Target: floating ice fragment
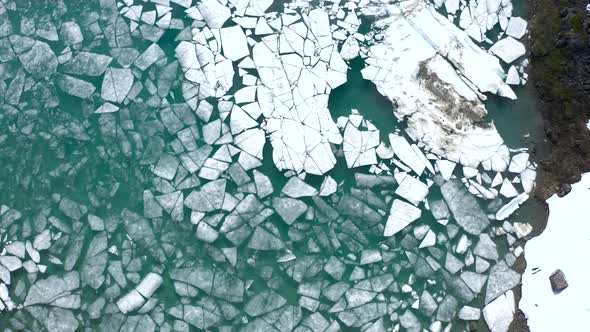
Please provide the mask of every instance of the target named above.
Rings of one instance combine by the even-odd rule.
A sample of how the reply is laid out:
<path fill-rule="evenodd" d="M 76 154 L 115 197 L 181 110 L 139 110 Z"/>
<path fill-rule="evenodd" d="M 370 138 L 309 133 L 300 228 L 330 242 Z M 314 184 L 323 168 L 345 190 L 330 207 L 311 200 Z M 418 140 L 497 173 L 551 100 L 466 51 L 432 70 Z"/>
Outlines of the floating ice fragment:
<path fill-rule="evenodd" d="M 247 42 L 245 34 L 240 26 L 231 26 L 233 27 L 222 28 L 220 31 L 223 53 L 225 57 L 233 61 L 239 60 L 251 54 L 250 53 Z"/>
<path fill-rule="evenodd" d="M 483 311 L 484 318 L 489 328 L 492 332 L 506 332 L 511 324 L 514 317 L 515 305 L 513 291 L 509 291 L 503 294 L 492 302 L 486 305 Z"/>
<path fill-rule="evenodd" d="M 293 175 L 282 188 L 281 192 L 286 195 L 293 198 L 298 198 L 308 196 L 314 196 L 318 194 L 317 190 L 309 185 L 299 178 Z"/>
<path fill-rule="evenodd" d="M 325 176 L 323 181 L 322 182 L 320 189 L 319 195 L 322 196 L 328 196 L 336 192 L 337 188 L 337 184 L 335 180 L 330 176 Z"/>
<path fill-rule="evenodd" d="M 107 68 L 112 61 L 112 57 L 105 55 L 83 51 L 82 51 L 73 58 L 63 66 L 61 70 L 65 73 L 80 75 L 94 76 L 98 76 L 104 73 Z"/>
<path fill-rule="evenodd" d="M 273 290 L 265 290 L 255 295 L 245 304 L 244 311 L 249 315 L 253 317 L 259 316 L 264 314 L 275 310 L 280 308 L 286 304 L 287 300 Z"/>
<path fill-rule="evenodd" d="M 248 248 L 259 250 L 278 250 L 283 249 L 285 245 L 281 238 L 274 234 L 268 231 L 264 227 L 258 226 L 254 231 L 250 240 L 248 244 Z"/>
<path fill-rule="evenodd" d="M 210 212 L 221 208 L 223 204 L 225 193 L 226 183 L 226 179 L 220 179 L 208 183 L 202 186 L 200 190 L 195 190 L 189 194 L 184 203 L 190 209 L 203 212 Z"/>
<path fill-rule="evenodd" d="M 287 224 L 291 225 L 293 222 L 307 210 L 307 205 L 301 201 L 296 199 L 290 198 L 283 198 L 275 197 L 272 201 L 273 206 L 275 210 Z"/>
<path fill-rule="evenodd" d="M 456 163 L 451 161 L 442 159 L 443 160 L 437 160 L 436 163 L 437 167 L 443 178 L 446 181 L 450 180 L 454 170 L 456 166 Z"/>
<path fill-rule="evenodd" d="M 477 308 L 469 306 L 465 306 L 458 312 L 458 317 L 463 320 L 470 321 L 475 321 L 480 319 L 481 314 L 481 310 Z"/>
<path fill-rule="evenodd" d="M 429 230 L 422 240 L 419 246 L 419 248 L 425 248 L 433 246 L 436 244 L 436 233 L 435 233 L 431 230 Z"/>
<path fill-rule="evenodd" d="M 524 152 L 513 156 L 510 163 L 508 168 L 509 172 L 516 173 L 520 173 L 526 169 L 528 160 L 529 160 L 529 153 Z"/>
<path fill-rule="evenodd" d="M 106 102 L 102 105 L 97 109 L 96 109 L 94 113 L 99 113 L 97 114 L 106 113 L 110 113 L 117 112 L 119 109 L 119 107 L 108 102 Z"/>
<path fill-rule="evenodd" d="M 60 37 L 62 41 L 63 41 L 65 45 L 73 45 L 81 43 L 84 39 L 79 25 L 77 23 L 69 21 L 71 22 L 65 22 L 61 24 L 60 31 Z"/>
<path fill-rule="evenodd" d="M 528 200 L 529 196 L 526 192 L 523 192 L 516 197 L 514 198 L 508 203 L 500 208 L 496 214 L 496 219 L 499 220 L 504 220 L 514 213 L 518 208 L 521 204 Z"/>
<path fill-rule="evenodd" d="M 400 231 L 406 227 L 411 223 L 421 217 L 421 210 L 406 202 L 397 199 L 393 201 L 390 211 L 390 215 L 387 220 L 384 231 L 384 236 L 387 237 L 392 236 Z"/>
<path fill-rule="evenodd" d="M 26 306 L 30 306 L 38 304 L 50 304 L 58 299 L 70 296 L 71 292 L 79 288 L 80 284 L 79 274 L 76 272 L 68 272 L 61 276 L 53 275 L 45 279 L 38 279 L 30 288 L 25 299 L 24 304 Z"/>
<path fill-rule="evenodd" d="M 369 131 L 361 131 L 356 127 L 350 123 L 345 128 L 343 139 L 343 149 L 348 168 L 359 167 L 369 165 L 377 164 L 375 149 L 379 143 L 379 130 Z"/>
<path fill-rule="evenodd" d="M 55 54 L 47 43 L 40 41 L 35 41 L 31 49 L 23 54 L 19 55 L 19 59 L 24 69 L 29 73 L 35 77 L 38 78 L 48 77 L 52 75 L 56 72 L 58 63 L 57 58 Z"/>
<path fill-rule="evenodd" d="M 474 235 L 480 234 L 489 224 L 489 220 L 474 196 L 470 194 L 459 180 L 452 179 L 441 186 L 441 192 L 457 223 L 467 232 Z"/>
<path fill-rule="evenodd" d="M 389 134 L 389 139 L 393 150 L 395 155 L 403 162 L 411 168 L 419 177 L 423 172 L 426 167 L 424 160 L 425 159 L 418 155 L 405 138 L 401 136 L 393 134 Z"/>
<path fill-rule="evenodd" d="M 166 153 L 161 156 L 156 165 L 153 171 L 154 174 L 158 176 L 167 180 L 172 180 L 176 173 L 177 169 L 179 165 L 179 161 L 175 157 L 171 155 Z"/>
<path fill-rule="evenodd" d="M 90 97 L 96 89 L 95 86 L 88 82 L 70 76 L 64 75 L 57 75 L 56 82 L 61 89 L 68 94 L 80 98 L 84 99 Z"/>
<path fill-rule="evenodd" d="M 517 70 L 515 66 L 511 66 L 508 71 L 506 81 L 506 83 L 512 85 L 516 85 L 520 84 L 520 77 Z"/>
<path fill-rule="evenodd" d="M 527 22 L 523 19 L 519 17 L 511 17 L 508 23 L 508 25 L 506 29 L 506 34 L 517 39 L 520 39 L 526 32 L 527 26 Z"/>
<path fill-rule="evenodd" d="M 198 5 L 198 9 L 210 28 L 214 29 L 218 29 L 222 27 L 225 21 L 230 18 L 231 14 L 230 9 L 226 7 L 220 3 L 216 0 L 206 0 Z"/>
<path fill-rule="evenodd" d="M 505 178 L 500 189 L 500 194 L 507 198 L 511 198 L 516 196 L 519 194 L 518 192 L 512 184 L 507 178 Z"/>
<path fill-rule="evenodd" d="M 166 56 L 162 49 L 155 43 L 153 43 L 135 60 L 134 65 L 138 68 L 143 71 L 159 60 Z"/>
<path fill-rule="evenodd" d="M 494 300 L 499 296 L 517 286 L 520 281 L 521 275 L 509 268 L 504 261 L 500 261 L 490 269 L 489 277 L 486 290 L 485 303 L 487 304 Z"/>
<path fill-rule="evenodd" d="M 509 64 L 520 57 L 525 54 L 526 51 L 524 46 L 522 43 L 511 37 L 507 37 L 497 42 L 490 48 L 490 52 L 496 55 L 500 58 L 506 63 Z"/>
<path fill-rule="evenodd" d="M 403 174 L 403 173 L 396 174 L 396 179 L 399 184 L 398 188 L 395 190 L 395 194 L 400 196 L 412 203 L 412 204 L 417 205 L 424 200 L 427 195 L 429 191 L 428 186 L 417 179 L 409 175 L 403 175 L 403 177 L 398 175 Z"/>
<path fill-rule="evenodd" d="M 497 251 L 495 242 L 491 239 L 489 235 L 484 233 L 479 236 L 479 240 L 474 248 L 473 253 L 478 256 L 492 260 L 498 260 L 499 256 Z"/>
<path fill-rule="evenodd" d="M 103 99 L 114 102 L 118 103 L 122 103 L 125 99 L 130 91 L 134 81 L 134 77 L 130 69 L 108 68 L 103 78 L 101 95 Z"/>
<path fill-rule="evenodd" d="M 147 275 L 146 275 L 138 285 L 128 293 L 119 299 L 116 304 L 120 311 L 125 314 L 129 312 L 133 311 L 139 308 L 150 298 L 157 288 L 161 285 L 163 280 L 161 276 L 155 273 L 151 272 Z"/>
<path fill-rule="evenodd" d="M 350 35 L 345 41 L 342 45 L 342 47 L 340 53 L 343 59 L 346 60 L 350 60 L 358 56 L 359 54 L 360 49 L 359 44 L 357 40 L 354 36 Z"/>

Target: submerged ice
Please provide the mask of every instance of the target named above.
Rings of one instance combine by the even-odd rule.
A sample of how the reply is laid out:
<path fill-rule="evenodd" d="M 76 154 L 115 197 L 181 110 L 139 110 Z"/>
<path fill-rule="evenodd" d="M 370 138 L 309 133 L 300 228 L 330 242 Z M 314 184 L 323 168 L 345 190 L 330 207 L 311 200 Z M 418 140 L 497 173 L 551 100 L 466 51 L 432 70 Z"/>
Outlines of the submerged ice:
<path fill-rule="evenodd" d="M 532 226 L 510 219 L 534 188 L 537 168 L 526 151 L 509 149 L 492 123 L 486 123 L 485 93 L 516 99 L 510 86 L 526 82 L 520 39 L 526 34 L 526 21 L 512 16 L 510 2 L 435 2 L 412 0 L 390 3 L 364 0 L 328 1 L 319 5 L 305 2 L 189 0 L 62 2 L 50 15 L 9 0 L 0 5 L 0 94 L 5 102 L 0 108 L 2 164 L 8 166 L 1 183 L 7 190 L 0 203 L 0 306 L 4 326 L 13 330 L 75 331 L 85 325 L 108 330 L 328 331 L 355 329 L 367 331 L 465 330 L 482 323 L 494 331 L 506 331 L 515 310 L 513 289 L 521 280 L 514 266 Z M 347 83 L 357 59 L 363 61 L 362 76 L 377 87 L 400 126 L 381 122 L 366 108 L 330 110 L 330 98 L 344 98 L 333 91 Z M 486 33 L 498 25 L 507 34 L 492 38 Z M 450 18 L 436 10 L 443 4 Z M 489 50 L 477 43 L 489 40 Z"/>

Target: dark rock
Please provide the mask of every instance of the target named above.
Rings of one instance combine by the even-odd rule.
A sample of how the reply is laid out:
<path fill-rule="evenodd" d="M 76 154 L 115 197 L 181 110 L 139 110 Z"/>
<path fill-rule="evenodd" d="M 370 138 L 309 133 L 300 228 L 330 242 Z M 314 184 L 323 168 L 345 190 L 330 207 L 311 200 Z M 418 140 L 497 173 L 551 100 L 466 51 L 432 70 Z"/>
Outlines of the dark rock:
<path fill-rule="evenodd" d="M 558 269 L 550 276 L 551 287 L 552 287 L 554 293 L 558 293 L 568 287 L 568 284 L 562 271 Z"/>
<path fill-rule="evenodd" d="M 559 197 L 563 197 L 567 195 L 571 190 L 572 189 L 570 184 L 564 183 L 559 186 L 557 190 L 557 193 Z"/>

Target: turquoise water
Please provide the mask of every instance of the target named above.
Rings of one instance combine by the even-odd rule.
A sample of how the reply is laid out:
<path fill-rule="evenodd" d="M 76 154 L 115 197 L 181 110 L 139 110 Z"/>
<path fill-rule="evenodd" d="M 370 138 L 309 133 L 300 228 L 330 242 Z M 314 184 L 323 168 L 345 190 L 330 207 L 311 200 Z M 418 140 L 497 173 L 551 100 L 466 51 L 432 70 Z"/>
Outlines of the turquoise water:
<path fill-rule="evenodd" d="M 470 290 L 458 275 L 475 271 L 472 250 L 454 254 L 458 270 L 447 266 L 462 237 L 475 244 L 481 235 L 464 232 L 452 217 L 435 217 L 421 198 L 416 204 L 422 216 L 395 236 L 383 237 L 393 200 L 407 201 L 390 174 L 372 175 L 372 165 L 347 169 L 340 147 L 332 145 L 338 163 L 324 175 L 306 175 L 304 181 L 315 192 L 298 197 L 285 191 L 293 173 L 276 168 L 267 135 L 259 165 L 245 171 L 236 142 L 207 144 L 205 127 L 217 120 L 229 124 L 215 96 L 201 96 L 198 105 L 212 104 L 211 116 L 205 120 L 199 109 L 191 109 L 190 88 L 205 90 L 205 82 L 195 85 L 187 80 L 175 56 L 178 45 L 207 24 L 190 19 L 181 5 L 192 1 L 142 2 L 143 21 L 134 20 L 117 12 L 138 10 L 121 1 L 11 1 L 0 5 L 0 97 L 0 186 L 0 325 L 3 330 L 50 331 L 98 330 L 111 331 L 155 330 L 282 331 L 388 330 L 395 327 L 410 331 L 428 327 L 434 320 L 455 331 L 487 328 L 483 318 L 466 321 L 457 316 L 462 306 L 484 307 L 486 285 L 481 292 Z M 378 92 L 374 84 L 362 78 L 363 60 L 357 57 L 348 63 L 347 82 L 331 91 L 327 106 L 333 119 L 350 116 L 353 108 L 379 130 L 380 141 L 388 143 L 388 133 L 397 132 L 404 137 L 405 123 L 394 118 L 392 103 Z M 532 110 L 533 100 L 523 88 L 517 90 L 519 101 L 511 102 L 490 96 L 486 104 L 490 116 L 510 148 L 519 148 L 543 137 L 541 123 Z M 415 178 L 431 185 L 426 200 L 446 206 L 442 178 L 425 172 Z M 503 237 L 496 238 L 485 260 L 494 269 L 510 251 Z M 104 65 L 96 58 L 76 67 L 74 58 L 84 51 L 112 58 Z M 206 157 L 211 164 L 227 166 L 214 180 L 201 172 Z M 497 211 L 481 198 L 465 201 L 486 216 Z M 534 224 L 536 209 L 525 206 L 512 221 L 525 221 Z M 231 65 L 236 74 L 227 95 L 234 95 L 242 86 L 237 61 Z M 337 183 L 334 193 L 318 194 L 327 175 Z M 107 102 L 118 108 L 109 114 L 95 112 Z M 424 248 L 418 247 L 430 233 L 436 234 L 434 243 Z M 156 28 L 165 18 L 170 11 L 171 28 Z M 393 170 L 396 166 L 391 158 L 378 161 Z M 153 42 L 162 53 L 144 53 Z M 483 234 L 490 233 L 502 224 L 493 221 Z M 274 189 L 262 195 L 266 177 Z M 367 19 L 358 31 L 369 32 L 371 20 Z M 222 189 L 209 187 L 221 179 L 227 181 Z M 202 158 L 195 155 L 209 146 L 213 149 Z M 266 11 L 284 10 L 277 2 Z M 248 68 L 244 71 L 256 77 L 256 69 Z M 264 115 L 252 120 L 263 125 Z M 463 188 L 457 195 L 469 195 Z M 459 167 L 453 174 L 463 176 Z M 236 25 L 228 20 L 223 27 Z"/>

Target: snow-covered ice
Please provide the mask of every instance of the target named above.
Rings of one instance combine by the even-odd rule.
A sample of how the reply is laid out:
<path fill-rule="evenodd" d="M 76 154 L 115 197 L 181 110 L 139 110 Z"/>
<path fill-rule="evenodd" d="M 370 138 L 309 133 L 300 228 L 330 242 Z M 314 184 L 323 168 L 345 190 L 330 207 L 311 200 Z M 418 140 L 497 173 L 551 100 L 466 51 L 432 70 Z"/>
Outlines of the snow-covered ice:
<path fill-rule="evenodd" d="M 547 200 L 550 212 L 546 228 L 540 235 L 529 240 L 526 244 L 524 250 L 527 267 L 522 277 L 522 297 L 518 306 L 527 316 L 528 324 L 532 331 L 576 330 L 581 327 L 590 325 L 590 307 L 587 296 L 590 292 L 590 285 L 587 281 L 590 270 L 589 265 L 584 263 L 590 251 L 590 224 L 583 218 L 590 213 L 590 208 L 587 203 L 590 199 L 590 174 L 583 174 L 581 181 L 573 185 L 570 193 L 561 198 L 555 195 Z M 553 293 L 548 277 L 557 269 L 561 269 L 564 273 L 569 287 L 558 294 Z"/>

